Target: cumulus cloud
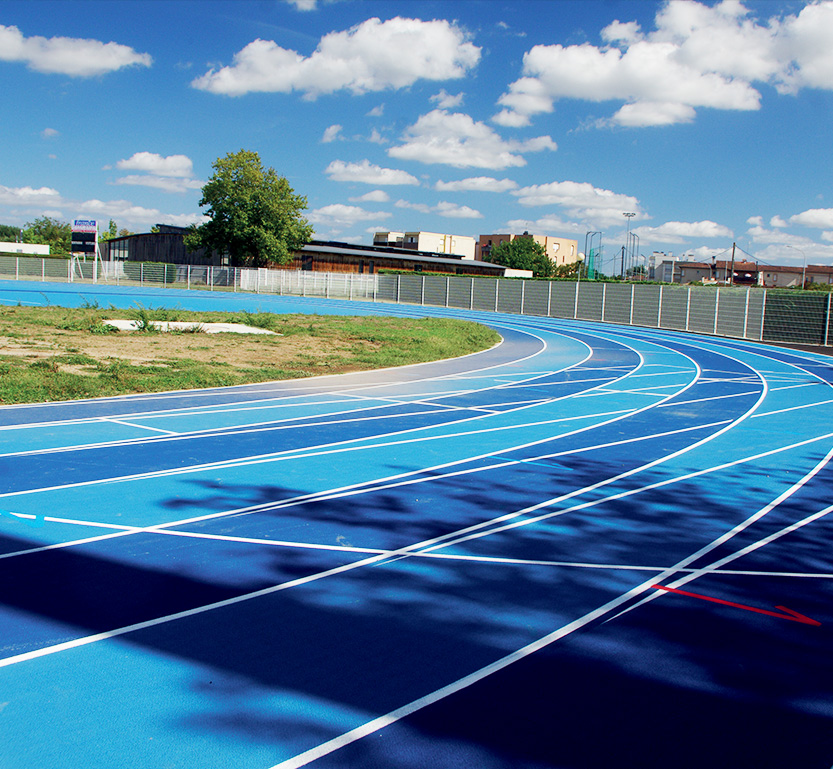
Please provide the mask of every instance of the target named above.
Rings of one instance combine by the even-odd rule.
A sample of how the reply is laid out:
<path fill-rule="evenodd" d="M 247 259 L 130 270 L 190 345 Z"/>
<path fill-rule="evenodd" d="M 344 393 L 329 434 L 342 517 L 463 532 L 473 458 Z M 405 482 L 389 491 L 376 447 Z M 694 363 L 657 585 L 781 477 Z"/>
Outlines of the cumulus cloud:
<path fill-rule="evenodd" d="M 19 206 L 61 206 L 63 201 L 59 192 L 52 188 L 46 187 L 34 188 L 27 186 L 15 188 L 0 185 L 0 204 Z"/>
<path fill-rule="evenodd" d="M 201 188 L 204 183 L 193 178 L 193 164 L 190 158 L 184 155 L 161 156 L 160 154 L 143 151 L 132 154 L 130 158 L 119 160 L 116 164 L 116 169 L 146 172 L 141 174 L 129 174 L 115 180 L 114 184 L 144 186 L 172 193 L 180 193 Z"/>
<path fill-rule="evenodd" d="M 436 103 L 440 109 L 451 109 L 461 106 L 463 99 L 463 92 L 456 95 L 449 94 L 442 88 L 439 93 L 429 98 L 431 101 Z"/>
<path fill-rule="evenodd" d="M 388 150 L 388 154 L 393 157 L 430 164 L 435 163 L 444 164 L 460 168 L 471 167 L 498 169 L 527 165 L 523 153 L 557 149 L 555 142 L 547 135 L 523 141 L 503 140 L 493 129 L 463 113 L 450 113 L 444 110 L 434 110 L 418 118 L 417 123 L 405 130 L 402 144 Z"/>
<path fill-rule="evenodd" d="M 497 193 L 509 191 L 517 189 L 518 184 L 511 179 L 505 178 L 500 180 L 492 177 L 481 176 L 479 177 L 473 177 L 451 182 L 438 181 L 434 187 L 439 191 L 451 191 L 455 192 L 466 191 L 491 192 Z"/>
<path fill-rule="evenodd" d="M 569 216 L 598 228 L 623 223 L 622 213 L 627 211 L 637 213 L 637 220 L 646 218 L 640 209 L 638 200 L 634 197 L 594 187 L 590 183 L 582 182 L 565 181 L 529 186 L 512 192 L 523 206 L 543 206 L 556 205 L 564 209 Z"/>
<path fill-rule="evenodd" d="M 331 180 L 341 182 L 352 182 L 386 186 L 395 185 L 419 185 L 418 179 L 405 171 L 376 166 L 366 159 L 358 163 L 350 163 L 339 160 L 332 161 L 324 171 Z"/>
<path fill-rule="evenodd" d="M 146 175 L 129 175 L 116 179 L 114 183 L 121 185 L 129 185 L 144 186 L 172 193 L 179 193 L 202 188 L 204 182 L 194 179 L 185 179 L 177 177 L 170 177 L 148 174 Z"/>
<path fill-rule="evenodd" d="M 647 242 L 684 243 L 686 239 L 695 238 L 730 238 L 734 235 L 729 228 L 709 220 L 695 222 L 684 222 L 670 221 L 656 227 L 641 226 L 633 229 L 634 233 Z"/>
<path fill-rule="evenodd" d="M 460 205 L 445 201 L 441 201 L 436 206 L 431 206 L 421 203 L 414 203 L 404 200 L 400 200 L 395 203 L 396 208 L 401 208 L 415 210 L 424 214 L 435 214 L 447 218 L 463 218 L 470 219 L 483 218 L 482 213 L 468 206 Z"/>
<path fill-rule="evenodd" d="M 303 92 L 308 99 L 345 89 L 356 94 L 409 87 L 420 79 L 440 81 L 464 77 L 480 60 L 480 49 L 468 41 L 464 30 L 445 20 L 426 21 L 396 17 L 387 21 L 371 18 L 345 31 L 330 33 L 322 38 L 314 52 L 308 58 L 295 51 L 282 48 L 273 41 L 257 39 L 235 54 L 232 65 L 209 71 L 192 82 L 193 87 L 214 93 L 236 96 L 252 92 Z"/>
<path fill-rule="evenodd" d="M 156 153 L 143 151 L 135 153 L 129 158 L 118 161 L 116 167 L 121 170 L 131 170 L 147 172 L 161 176 L 174 177 L 191 177 L 193 170 L 193 163 L 186 155 L 173 155 L 164 157 Z"/>
<path fill-rule="evenodd" d="M 341 132 L 343 127 L 338 124 L 333 124 L 326 129 L 322 137 L 322 143 L 330 143 L 336 140 L 339 136 Z"/>
<path fill-rule="evenodd" d="M 361 196 L 348 199 L 352 202 L 374 202 L 381 203 L 388 202 L 390 199 L 387 193 L 382 190 L 374 190 Z"/>
<path fill-rule="evenodd" d="M 450 218 L 469 218 L 467 219 L 483 218 L 482 213 L 468 206 L 455 204 L 441 200 L 436 207 L 436 211 L 439 216 Z"/>
<path fill-rule="evenodd" d="M 103 43 L 97 40 L 62 37 L 47 38 L 39 36 L 25 37 L 17 27 L 0 25 L 0 61 L 25 63 L 29 69 L 46 74 L 60 74 L 75 77 L 89 77 L 102 75 L 130 66 L 151 66 L 152 60 L 149 54 L 136 52 L 133 48 L 113 42 Z"/>
<path fill-rule="evenodd" d="M 392 214 L 385 212 L 371 212 L 360 207 L 343 204 L 331 204 L 310 212 L 307 218 L 312 224 L 327 227 L 349 227 L 361 221 L 389 218 Z"/>
<path fill-rule="evenodd" d="M 615 21 L 600 33 L 607 45 L 536 45 L 525 54 L 522 77 L 512 83 L 497 103 L 504 109 L 493 119 L 502 125 L 527 125 L 534 114 L 552 112 L 555 100 L 570 98 L 597 102 L 620 101 L 623 105 L 608 122 L 626 126 L 655 126 L 692 122 L 699 107 L 730 110 L 759 110 L 761 95 L 753 83 L 770 84 L 784 94 L 806 87 L 833 89 L 833 0 L 811 3 L 798 14 L 757 21 L 739 0 L 724 0 L 711 6 L 689 0 L 672 0 L 662 5 L 654 19 L 655 30 L 645 33 L 636 22 Z"/>
<path fill-rule="evenodd" d="M 50 139 L 58 137 L 60 134 L 60 132 L 53 128 L 45 128 L 40 132 L 41 137 L 45 139 Z"/>
<path fill-rule="evenodd" d="M 826 228 L 833 228 L 833 209 L 810 209 L 797 215 L 791 216 L 789 221 L 791 224 L 813 228 L 825 229 Z"/>

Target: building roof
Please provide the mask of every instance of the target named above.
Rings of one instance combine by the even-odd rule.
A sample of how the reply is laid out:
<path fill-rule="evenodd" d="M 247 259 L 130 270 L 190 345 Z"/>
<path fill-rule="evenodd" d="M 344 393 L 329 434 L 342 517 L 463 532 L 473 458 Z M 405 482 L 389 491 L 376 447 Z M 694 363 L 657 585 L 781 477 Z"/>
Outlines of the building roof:
<path fill-rule="evenodd" d="M 472 260 L 464 261 L 461 257 L 452 255 L 439 255 L 435 253 L 418 251 L 410 249 L 386 246 L 358 246 L 344 243 L 321 241 L 314 241 L 302 247 L 301 253 L 327 253 L 335 255 L 365 257 L 363 258 L 398 259 L 406 259 L 411 261 L 448 266 L 472 265 Z M 494 271 L 496 275 L 502 275 L 505 270 L 504 266 L 487 262 L 477 261 L 478 267 Z"/>

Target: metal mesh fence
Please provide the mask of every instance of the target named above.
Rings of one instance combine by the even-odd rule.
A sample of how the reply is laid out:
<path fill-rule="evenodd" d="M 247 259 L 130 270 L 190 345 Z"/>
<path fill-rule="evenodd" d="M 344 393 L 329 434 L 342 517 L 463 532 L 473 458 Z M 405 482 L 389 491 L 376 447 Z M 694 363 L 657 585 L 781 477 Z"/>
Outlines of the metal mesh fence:
<path fill-rule="evenodd" d="M 526 280 L 427 275 L 366 275 L 137 262 L 101 261 L 0 255 L 0 279 L 96 283 L 280 294 L 356 300 L 380 301 L 612 323 L 764 341 L 826 346 L 833 344 L 833 316 L 830 293 L 755 288 L 713 287 Z"/>

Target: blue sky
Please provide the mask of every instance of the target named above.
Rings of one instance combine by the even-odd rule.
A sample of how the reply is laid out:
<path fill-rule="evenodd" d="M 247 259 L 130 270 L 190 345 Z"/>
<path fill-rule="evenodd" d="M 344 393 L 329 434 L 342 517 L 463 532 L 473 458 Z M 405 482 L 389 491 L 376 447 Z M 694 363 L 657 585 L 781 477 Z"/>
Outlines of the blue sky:
<path fill-rule="evenodd" d="M 737 246 L 768 264 L 833 264 L 833 1 L 630 2 L 625 0 L 466 0 L 386 2 L 382 0 L 95 1 L 1 0 L 0 5 L 0 78 L 4 105 L 0 122 L 0 223 L 20 225 L 40 215 L 95 218 L 140 232 L 157 223 L 187 224 L 200 221 L 199 193 L 215 159 L 238 149 L 254 150 L 307 198 L 317 238 L 370 244 L 374 230 L 422 230 L 469 235 L 523 230 L 584 240 L 587 231 L 601 231 L 608 259 L 623 245 L 628 211 L 643 254 L 660 251 L 706 258 Z"/>

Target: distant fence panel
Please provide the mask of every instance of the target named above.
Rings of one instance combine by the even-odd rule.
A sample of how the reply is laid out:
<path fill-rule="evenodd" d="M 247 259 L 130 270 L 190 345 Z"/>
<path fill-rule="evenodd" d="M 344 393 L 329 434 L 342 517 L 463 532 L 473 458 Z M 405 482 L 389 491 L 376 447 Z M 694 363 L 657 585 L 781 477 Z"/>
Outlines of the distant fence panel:
<path fill-rule="evenodd" d="M 576 309 L 575 316 L 578 319 L 592 321 L 603 321 L 603 302 L 605 298 L 605 291 L 604 284 L 591 282 L 574 284 L 575 297 L 574 301 Z"/>
<path fill-rule="evenodd" d="M 686 287 L 662 286 L 662 296 L 661 315 L 659 321 L 659 327 L 682 331 L 687 330 L 687 324 L 689 304 L 691 289 Z"/>
<path fill-rule="evenodd" d="M 661 284 L 546 281 L 410 274 L 405 275 L 338 273 L 120 261 L 101 261 L 0 255 L 0 278 L 27 281 L 49 281 L 203 289 L 211 291 L 239 291 L 354 300 L 377 301 L 612 323 L 762 341 L 828 346 L 833 345 L 833 294 L 796 290 L 769 291 L 761 288 L 695 287 Z"/>
<path fill-rule="evenodd" d="M 480 311 L 498 311 L 499 292 L 499 280 L 484 280 L 472 281 L 470 296 L 471 304 L 472 309 Z"/>
<path fill-rule="evenodd" d="M 525 289 L 523 297 L 523 314 L 541 316 L 545 316 L 549 314 L 549 301 L 552 282 L 546 281 L 525 281 L 524 284 Z"/>

